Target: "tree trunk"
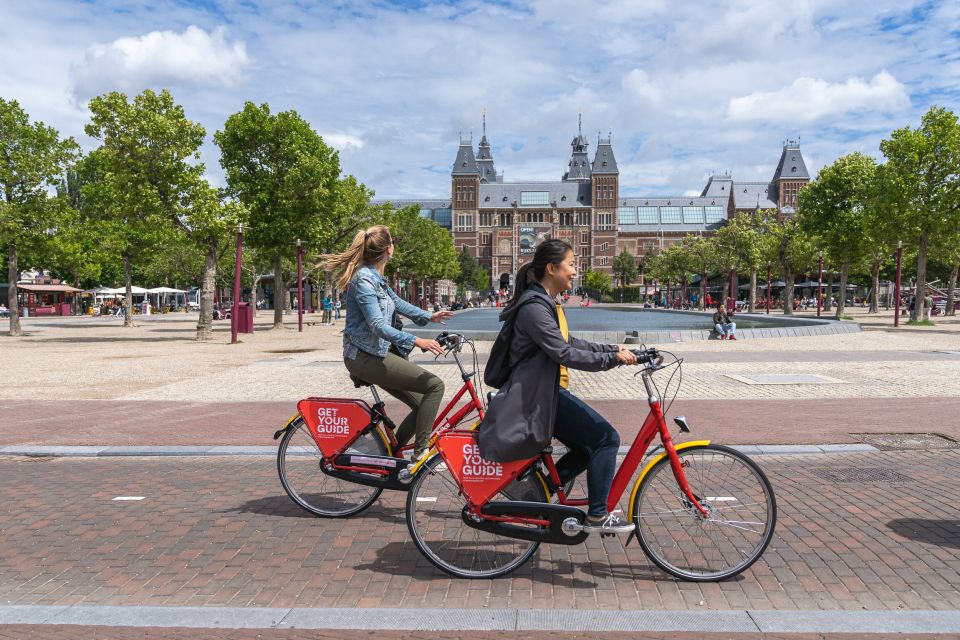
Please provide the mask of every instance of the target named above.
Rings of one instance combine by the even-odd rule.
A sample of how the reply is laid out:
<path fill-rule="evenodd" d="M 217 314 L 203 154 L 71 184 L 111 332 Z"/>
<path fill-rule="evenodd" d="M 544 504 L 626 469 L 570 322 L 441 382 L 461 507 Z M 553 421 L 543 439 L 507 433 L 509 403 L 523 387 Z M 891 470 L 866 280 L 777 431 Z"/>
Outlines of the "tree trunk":
<path fill-rule="evenodd" d="M 840 280 L 840 292 L 838 297 L 838 301 L 836 313 L 836 318 L 841 320 L 844 313 L 845 307 L 845 295 L 850 263 L 846 262 L 841 265 Z"/>
<path fill-rule="evenodd" d="M 833 275 L 833 271 L 831 269 L 827 275 L 827 280 L 826 295 L 823 303 L 822 312 L 830 312 L 832 308 Z"/>
<path fill-rule="evenodd" d="M 15 244 L 11 242 L 8 247 L 8 298 L 7 305 L 9 308 L 9 336 L 23 336 L 20 320 L 20 313 L 18 301 L 18 289 L 16 285 L 19 277 L 18 262 L 18 252 Z"/>
<path fill-rule="evenodd" d="M 783 273 L 785 285 L 784 289 L 783 308 L 783 315 L 794 315 L 793 305 L 795 278 L 794 273 L 784 265 Z"/>
<path fill-rule="evenodd" d="M 199 320 L 198 320 L 196 340 L 201 341 L 208 341 L 212 339 L 212 319 L 213 297 L 217 266 L 217 238 L 211 237 L 208 241 L 207 251 L 201 277 L 200 302 Z"/>
<path fill-rule="evenodd" d="M 951 316 L 955 316 L 955 293 L 958 276 L 958 271 L 960 271 L 960 264 L 955 264 L 951 270 L 948 281 L 947 296 L 946 300 L 945 315 Z"/>
<path fill-rule="evenodd" d="M 917 278 L 914 295 L 915 295 L 914 313 L 911 319 L 915 321 L 922 321 L 924 318 L 924 300 L 926 289 L 926 272 L 928 233 L 924 231 L 921 235 L 919 240 L 917 270 L 916 278 Z"/>
<path fill-rule="evenodd" d="M 283 316 L 287 301 L 288 296 L 283 286 L 282 265 L 282 258 L 278 255 L 275 261 L 274 284 L 275 299 L 274 310 L 274 323 L 273 328 L 278 329 L 283 329 Z"/>
<path fill-rule="evenodd" d="M 750 275 L 750 287 L 748 307 L 748 313 L 754 313 L 756 306 L 757 274 L 757 268 L 751 268 Z"/>
<path fill-rule="evenodd" d="M 868 313 L 874 314 L 879 312 L 879 283 L 880 261 L 875 259 L 871 265 L 871 285 L 873 293 L 872 294 Z"/>
<path fill-rule="evenodd" d="M 133 311 L 132 288 L 132 270 L 129 255 L 123 254 L 123 265 L 125 281 L 125 302 L 124 327 L 133 327 Z"/>

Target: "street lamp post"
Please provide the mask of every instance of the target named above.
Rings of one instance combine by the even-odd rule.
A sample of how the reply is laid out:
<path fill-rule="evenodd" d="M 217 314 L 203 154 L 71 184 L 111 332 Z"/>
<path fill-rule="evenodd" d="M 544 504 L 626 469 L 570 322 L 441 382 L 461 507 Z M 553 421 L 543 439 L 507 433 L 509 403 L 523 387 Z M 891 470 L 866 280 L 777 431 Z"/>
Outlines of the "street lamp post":
<path fill-rule="evenodd" d="M 771 299 L 771 285 L 772 263 L 768 261 L 767 280 L 767 284 L 766 288 L 767 296 L 766 313 L 769 314 L 770 313 Z"/>
<path fill-rule="evenodd" d="M 298 331 L 303 332 L 303 286 L 302 263 L 302 244 L 300 238 L 297 241 L 297 271 L 298 313 Z"/>
<path fill-rule="evenodd" d="M 241 293 L 241 273 L 242 251 L 242 240 L 243 236 L 242 223 L 238 223 L 237 232 L 235 269 L 233 303 L 231 313 L 231 344 L 237 343 L 239 316 L 239 301 Z"/>
<path fill-rule="evenodd" d="M 897 262 L 895 286 L 895 309 L 894 328 L 899 326 L 900 311 L 901 281 L 902 253 L 902 241 L 898 241 L 897 256 Z"/>
<path fill-rule="evenodd" d="M 728 305 L 728 311 L 735 310 L 736 304 L 735 277 L 735 270 L 731 269 L 729 273 L 729 293 L 730 305 Z"/>
<path fill-rule="evenodd" d="M 818 254 L 818 285 L 817 308 L 817 318 L 821 317 L 822 301 L 822 291 L 823 269 L 823 253 L 821 249 Z"/>

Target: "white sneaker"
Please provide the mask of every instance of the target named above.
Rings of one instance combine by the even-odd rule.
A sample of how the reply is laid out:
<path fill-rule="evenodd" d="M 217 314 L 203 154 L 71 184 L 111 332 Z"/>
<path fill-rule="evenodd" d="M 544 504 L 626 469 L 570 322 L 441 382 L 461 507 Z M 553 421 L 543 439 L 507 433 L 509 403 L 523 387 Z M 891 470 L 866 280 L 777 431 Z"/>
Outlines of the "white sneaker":
<path fill-rule="evenodd" d="M 582 530 L 604 534 L 631 533 L 635 528 L 633 524 L 625 520 L 619 515 L 620 511 L 616 510 L 603 516 L 596 517 L 592 516 L 587 516 Z"/>

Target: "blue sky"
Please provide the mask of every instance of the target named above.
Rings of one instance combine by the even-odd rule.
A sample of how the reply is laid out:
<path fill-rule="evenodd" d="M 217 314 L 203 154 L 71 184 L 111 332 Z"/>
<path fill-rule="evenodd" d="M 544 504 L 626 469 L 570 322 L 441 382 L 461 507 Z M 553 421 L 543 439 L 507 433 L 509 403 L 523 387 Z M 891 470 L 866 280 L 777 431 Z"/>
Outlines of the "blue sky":
<path fill-rule="evenodd" d="M 161 1 L 129 0 L 16 0 L 0 3 L 0 97 L 18 100 L 31 115 L 92 146 L 83 134 L 88 99 L 104 91 L 169 87 L 190 118 L 204 124 L 210 137 L 245 101 L 268 102 L 275 111 L 295 109 L 340 152 L 342 166 L 384 197 L 449 197 L 449 176 L 460 133 L 478 140 L 484 108 L 496 165 L 508 181 L 558 179 L 565 169 L 580 112 L 593 153 L 598 132 L 611 132 L 624 195 L 680 195 L 699 191 L 712 172 L 729 171 L 739 180 L 769 179 L 785 139 L 799 139 L 811 172 L 847 152 L 858 151 L 878 156 L 878 142 L 896 127 L 915 124 L 932 103 L 960 109 L 960 3 L 875 0 L 770 2 L 634 0 L 433 1 L 429 0 L 298 2 L 246 0 Z M 209 140 L 202 152 L 210 181 L 222 185 L 217 149 Z"/>

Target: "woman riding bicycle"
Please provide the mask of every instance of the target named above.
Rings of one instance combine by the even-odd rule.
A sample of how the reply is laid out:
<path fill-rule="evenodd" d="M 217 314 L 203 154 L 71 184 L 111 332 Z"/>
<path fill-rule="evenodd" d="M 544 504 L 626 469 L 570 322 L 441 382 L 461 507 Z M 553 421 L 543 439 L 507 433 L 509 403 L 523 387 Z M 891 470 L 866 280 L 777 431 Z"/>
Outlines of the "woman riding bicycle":
<path fill-rule="evenodd" d="M 577 273 L 575 253 L 567 242 L 553 238 L 538 245 L 531 262 L 521 267 L 516 275 L 516 289 L 512 300 L 500 315 L 501 322 L 513 322 L 513 335 L 510 347 L 510 377 L 490 406 L 479 435 L 480 454 L 488 460 L 505 462 L 535 455 L 548 443 L 550 434 L 570 449 L 556 464 L 562 484 L 587 470 L 588 512 L 586 526 L 598 530 L 607 530 L 628 525 L 626 521 L 606 510 L 607 497 L 612 483 L 620 441 L 618 433 L 611 424 L 568 390 L 568 368 L 589 371 L 607 370 L 623 364 L 637 364 L 636 355 L 620 346 L 593 343 L 570 336 L 562 307 L 554 300 L 559 294 L 572 288 Z"/>
<path fill-rule="evenodd" d="M 440 378 L 405 358 L 415 346 L 442 356 L 443 348 L 434 340 L 419 338 L 394 327 L 394 312 L 407 317 L 420 326 L 433 322 L 442 323 L 453 314 L 447 310 L 431 314 L 404 301 L 389 287 L 383 276 L 384 269 L 394 252 L 393 239 L 387 226 L 376 225 L 357 233 L 348 249 L 342 253 L 325 255 L 323 259 L 323 269 L 342 273 L 337 284 L 345 293 L 347 315 L 343 335 L 343 356 L 345 365 L 351 376 L 370 384 L 376 384 L 408 406 L 412 410 L 399 426 L 396 435 L 401 447 L 415 435 L 414 460 L 419 460 L 427 451 L 429 438 L 444 392 L 444 383 Z"/>

